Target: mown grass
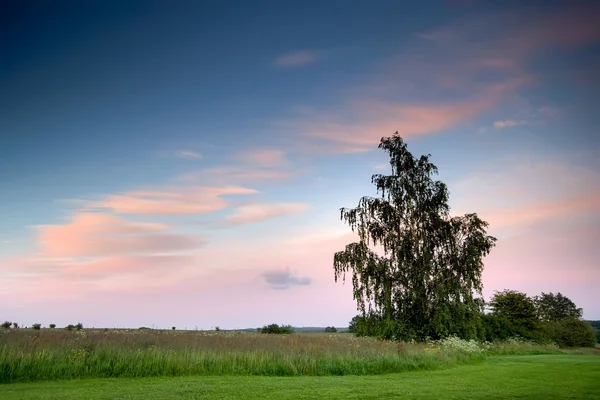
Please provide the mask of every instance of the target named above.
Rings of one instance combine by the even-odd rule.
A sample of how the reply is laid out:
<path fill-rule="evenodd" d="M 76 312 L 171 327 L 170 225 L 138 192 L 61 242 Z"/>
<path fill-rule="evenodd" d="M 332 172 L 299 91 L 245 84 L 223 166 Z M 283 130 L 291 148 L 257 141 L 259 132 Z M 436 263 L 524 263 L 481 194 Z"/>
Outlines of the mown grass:
<path fill-rule="evenodd" d="M 490 354 L 556 354 L 565 352 L 554 346 L 542 346 L 518 342 L 499 343 L 484 347 L 485 351 L 478 352 L 445 346 L 386 342 L 368 338 L 357 338 L 350 334 L 324 334 L 314 333 L 283 335 L 270 335 L 242 332 L 135 330 L 90 330 L 72 331 L 47 329 L 37 330 L 18 329 L 0 332 L 0 382 L 5 383 L 82 378 L 137 377 L 208 375 L 317 376 L 340 375 L 371 375 L 420 370 L 435 370 L 454 366 L 481 362 Z"/>
<path fill-rule="evenodd" d="M 189 377 L 130 379 L 98 379 L 20 383 L 0 386 L 0 398 L 7 400 L 41 399 L 50 400 L 110 399 L 114 400 L 193 399 L 274 399 L 278 400 L 293 399 L 361 399 L 435 399 L 462 400 L 485 399 L 502 400 L 515 398 L 536 400 L 557 399 L 600 399 L 600 385 L 597 380 L 600 375 L 600 357 L 567 355 L 537 355 L 533 356 L 490 356 L 486 362 L 437 371 L 417 371 L 408 373 L 371 376 L 289 377 L 259 377 L 237 376 Z"/>

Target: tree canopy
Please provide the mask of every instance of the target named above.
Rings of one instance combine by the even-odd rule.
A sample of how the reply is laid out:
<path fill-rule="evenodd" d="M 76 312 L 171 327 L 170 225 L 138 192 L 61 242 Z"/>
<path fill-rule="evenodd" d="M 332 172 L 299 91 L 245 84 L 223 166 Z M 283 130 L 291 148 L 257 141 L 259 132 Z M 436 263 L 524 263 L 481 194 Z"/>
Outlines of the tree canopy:
<path fill-rule="evenodd" d="M 376 186 L 378 197 L 362 197 L 356 208 L 341 208 L 341 217 L 359 237 L 359 241 L 348 245 L 334 256 L 334 273 L 336 282 L 340 279 L 345 280 L 347 274 L 352 274 L 353 294 L 361 314 L 375 316 L 386 329 L 380 335 L 389 338 L 438 338 L 454 334 L 466 338 L 475 337 L 478 323 L 483 307 L 481 298 L 483 259 L 492 249 L 497 239 L 486 234 L 487 223 L 473 213 L 452 217 L 450 213 L 448 189 L 444 183 L 432 178 L 439 170 L 430 160 L 431 155 L 423 155 L 416 159 L 408 150 L 406 144 L 397 131 L 392 137 L 382 137 L 379 147 L 390 156 L 391 175 L 373 174 L 371 182 Z"/>
<path fill-rule="evenodd" d="M 567 297 L 562 295 L 560 292 L 556 294 L 542 292 L 540 296 L 535 296 L 533 299 L 539 318 L 544 321 L 558 322 L 558 321 L 569 318 L 581 318 L 583 313 L 582 309 L 577 307 L 573 301 Z"/>

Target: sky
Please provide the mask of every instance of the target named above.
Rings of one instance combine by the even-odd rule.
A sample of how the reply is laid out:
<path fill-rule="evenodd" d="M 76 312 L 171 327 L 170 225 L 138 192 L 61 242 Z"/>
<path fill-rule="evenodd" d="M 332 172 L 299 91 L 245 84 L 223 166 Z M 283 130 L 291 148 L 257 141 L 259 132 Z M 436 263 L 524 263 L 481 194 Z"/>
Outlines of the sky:
<path fill-rule="evenodd" d="M 583 308 L 586 319 L 600 319 L 600 112 L 600 8 L 592 2 L 538 2 L 458 0 L 406 2 L 390 1 L 52 1 L 3 1 L 0 24 L 0 318 L 25 325 L 81 323 L 97 327 L 248 328 L 274 323 L 298 326 L 345 326 L 357 312 L 350 283 L 334 282 L 333 254 L 356 239 L 338 214 L 341 207 L 355 207 L 362 196 L 376 196 L 370 175 L 392 171 L 378 140 L 398 131 L 414 155 L 430 154 L 449 190 L 453 215 L 475 212 L 490 224 L 488 232 L 499 240 L 484 262 L 484 297 L 508 288 L 533 295 L 559 291 Z"/>

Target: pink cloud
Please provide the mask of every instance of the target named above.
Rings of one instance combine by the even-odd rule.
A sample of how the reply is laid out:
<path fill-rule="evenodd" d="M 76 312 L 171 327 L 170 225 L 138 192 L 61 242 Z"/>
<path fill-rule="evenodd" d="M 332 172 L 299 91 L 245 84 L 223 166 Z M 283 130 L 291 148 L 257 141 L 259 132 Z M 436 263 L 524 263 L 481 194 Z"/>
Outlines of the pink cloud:
<path fill-rule="evenodd" d="M 509 120 L 511 119 L 507 120 L 503 120 L 495 121 L 493 125 L 495 126 L 493 127 L 497 129 L 501 129 L 508 128 L 523 125 L 527 125 L 528 123 L 527 121 Z"/>
<path fill-rule="evenodd" d="M 179 180 L 188 182 L 193 181 L 211 182 L 211 184 L 242 183 L 246 183 L 252 181 L 281 181 L 292 177 L 298 172 L 286 171 L 282 171 L 270 169 L 256 169 L 231 166 L 229 167 L 221 167 L 211 168 L 199 171 L 184 174 L 179 177 Z"/>
<path fill-rule="evenodd" d="M 279 56 L 275 61 L 275 66 L 284 68 L 304 66 L 312 63 L 316 61 L 319 55 L 314 51 L 307 50 L 303 50 L 284 54 Z"/>
<path fill-rule="evenodd" d="M 228 187 L 186 187 L 174 188 L 170 191 L 136 191 L 118 195 L 110 195 L 100 201 L 92 203 L 92 207 L 107 208 L 119 213 L 138 214 L 172 215 L 199 214 L 211 213 L 226 208 L 229 203 L 220 196 L 230 195 L 258 194 L 256 190 L 238 186 L 230 186 Z"/>
<path fill-rule="evenodd" d="M 272 204 L 260 203 L 254 203 L 241 206 L 234 209 L 233 213 L 226 217 L 227 222 L 234 225 L 241 225 L 251 223 L 261 222 L 276 217 L 304 212 L 308 208 L 306 204 L 298 203 L 276 203 Z"/>
<path fill-rule="evenodd" d="M 38 242 L 45 257 L 97 257 L 121 254 L 144 253 L 157 253 L 190 250 L 200 247 L 203 243 L 202 237 L 164 232 L 170 227 L 160 224 L 131 222 L 111 215 L 77 212 L 70 223 L 62 225 L 52 225 L 38 226 Z"/>
<path fill-rule="evenodd" d="M 388 60 L 375 69 L 379 79 L 345 93 L 343 102 L 337 110 L 305 113 L 296 120 L 278 124 L 281 129 L 293 129 L 324 142 L 317 145 L 303 143 L 298 146 L 305 151 L 347 153 L 364 151 L 382 136 L 398 131 L 405 137 L 440 132 L 460 124 L 467 123 L 473 118 L 497 106 L 515 101 L 515 90 L 523 86 L 536 83 L 537 78 L 527 71 L 528 59 L 554 45 L 570 47 L 596 43 L 600 38 L 600 29 L 592 16 L 595 9 L 571 8 L 564 12 L 553 11 L 523 16 L 512 12 L 482 16 L 431 32 L 418 34 L 419 45 Z M 499 121 L 498 128 L 514 126 L 524 121 Z"/>
<path fill-rule="evenodd" d="M 490 223 L 490 229 L 504 228 L 514 226 L 519 226 L 554 220 L 558 220 L 580 214 L 600 212 L 600 191 L 596 194 L 580 196 L 564 199 L 552 200 L 522 207 L 496 210 L 483 211 L 479 212 L 480 217 Z"/>
<path fill-rule="evenodd" d="M 245 163 L 262 167 L 279 167 L 285 165 L 287 162 L 284 151 L 277 149 L 264 148 L 260 149 L 249 149 L 238 154 L 234 157 L 239 161 Z"/>
<path fill-rule="evenodd" d="M 517 78 L 494 84 L 487 85 L 474 95 L 469 98 L 460 100 L 444 101 L 417 104 L 376 100 L 372 99 L 350 102 L 346 111 L 340 112 L 336 115 L 326 114 L 321 116 L 317 113 L 309 118 L 310 124 L 300 122 L 300 129 L 310 136 L 329 142 L 337 143 L 334 147 L 340 152 L 365 151 L 372 148 L 382 136 L 398 131 L 406 138 L 411 136 L 435 133 L 464 122 L 478 114 L 493 107 L 507 94 L 523 83 L 528 78 Z M 344 120 L 350 115 L 359 118 L 359 122 L 348 123 Z"/>

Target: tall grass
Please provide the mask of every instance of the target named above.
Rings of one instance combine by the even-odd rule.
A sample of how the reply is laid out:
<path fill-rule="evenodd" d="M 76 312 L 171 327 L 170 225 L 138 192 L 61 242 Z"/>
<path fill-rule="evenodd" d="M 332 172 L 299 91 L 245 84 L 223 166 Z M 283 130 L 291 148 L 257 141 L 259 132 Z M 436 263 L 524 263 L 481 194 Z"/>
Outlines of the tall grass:
<path fill-rule="evenodd" d="M 366 338 L 357 338 L 349 334 L 316 334 L 268 335 L 244 332 L 194 332 L 143 330 L 90 330 L 74 331 L 42 329 L 38 331 L 22 329 L 0 332 L 0 383 L 96 377 L 134 377 L 200 375 L 256 375 L 279 376 L 317 375 L 355 375 L 378 374 L 417 370 L 430 370 L 481 361 L 485 358 L 484 354 L 451 349 L 440 351 L 426 351 L 426 345 L 393 343 Z"/>

